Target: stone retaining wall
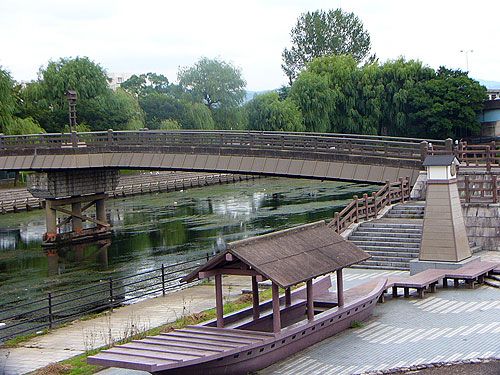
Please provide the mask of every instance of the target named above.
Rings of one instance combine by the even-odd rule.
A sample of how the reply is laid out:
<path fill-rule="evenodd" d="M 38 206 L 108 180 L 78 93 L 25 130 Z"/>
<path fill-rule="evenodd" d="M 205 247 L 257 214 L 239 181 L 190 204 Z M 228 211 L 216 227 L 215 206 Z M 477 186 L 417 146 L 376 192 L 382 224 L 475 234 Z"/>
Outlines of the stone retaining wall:
<path fill-rule="evenodd" d="M 466 204 L 462 204 L 462 207 L 467 233 L 469 240 L 474 242 L 485 250 L 500 250 L 500 204 L 481 204 L 470 203 Z"/>

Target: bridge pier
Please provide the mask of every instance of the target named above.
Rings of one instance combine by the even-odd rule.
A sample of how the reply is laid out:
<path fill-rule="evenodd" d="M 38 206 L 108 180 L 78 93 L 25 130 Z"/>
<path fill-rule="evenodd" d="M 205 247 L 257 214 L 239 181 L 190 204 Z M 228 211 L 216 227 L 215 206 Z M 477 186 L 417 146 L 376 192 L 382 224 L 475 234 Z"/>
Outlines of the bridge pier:
<path fill-rule="evenodd" d="M 118 171 L 111 169 L 84 169 L 80 170 L 66 170 L 35 174 L 30 176 L 28 182 L 28 190 L 36 197 L 45 198 L 46 230 L 43 239 L 43 246 L 52 246 L 57 244 L 81 242 L 90 240 L 94 240 L 108 236 L 110 231 L 110 225 L 107 221 L 105 202 L 107 198 L 106 191 L 111 191 L 115 189 L 118 183 Z M 86 211 L 95 206 L 95 215 L 87 215 Z M 68 224 L 71 224 L 71 231 L 63 232 L 63 228 Z M 58 213 L 67 216 L 58 223 Z M 96 224 L 93 226 L 84 226 L 84 222 Z"/>

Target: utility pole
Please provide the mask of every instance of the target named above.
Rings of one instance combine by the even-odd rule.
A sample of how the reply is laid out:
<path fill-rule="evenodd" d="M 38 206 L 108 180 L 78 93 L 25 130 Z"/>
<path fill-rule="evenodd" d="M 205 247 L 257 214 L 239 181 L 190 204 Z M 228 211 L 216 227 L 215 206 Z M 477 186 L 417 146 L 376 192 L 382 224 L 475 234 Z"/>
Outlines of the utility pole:
<path fill-rule="evenodd" d="M 466 69 L 468 73 L 469 71 L 468 54 L 475 52 L 471 49 L 467 50 L 460 50 L 460 52 L 465 54 L 466 64 Z"/>

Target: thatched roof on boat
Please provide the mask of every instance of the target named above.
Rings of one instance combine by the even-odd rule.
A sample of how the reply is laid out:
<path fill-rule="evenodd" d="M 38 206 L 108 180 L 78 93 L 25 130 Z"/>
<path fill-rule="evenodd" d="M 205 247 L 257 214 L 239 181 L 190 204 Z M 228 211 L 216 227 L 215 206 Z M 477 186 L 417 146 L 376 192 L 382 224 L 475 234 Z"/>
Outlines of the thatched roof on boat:
<path fill-rule="evenodd" d="M 188 282 L 197 278 L 207 277 L 219 272 L 223 274 L 259 275 L 274 282 L 284 288 L 323 275 L 368 259 L 369 255 L 352 243 L 344 239 L 332 229 L 328 227 L 324 221 L 318 222 L 229 243 L 226 250 L 209 261 L 182 279 Z"/>

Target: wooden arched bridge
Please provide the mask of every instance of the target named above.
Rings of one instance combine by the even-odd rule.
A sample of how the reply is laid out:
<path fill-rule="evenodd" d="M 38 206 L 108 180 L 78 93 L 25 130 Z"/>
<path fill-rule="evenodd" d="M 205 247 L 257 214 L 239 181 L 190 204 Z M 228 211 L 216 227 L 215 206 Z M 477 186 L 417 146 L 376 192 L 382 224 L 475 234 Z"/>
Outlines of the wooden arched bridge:
<path fill-rule="evenodd" d="M 0 136 L 0 170 L 9 171 L 27 170 L 32 171 L 55 171 L 96 168 L 115 169 L 140 169 L 227 172 L 334 180 L 342 180 L 381 183 L 409 176 L 411 181 L 415 181 L 424 158 L 431 148 L 435 150 L 452 150 L 452 140 L 430 140 L 344 134 L 222 131 L 109 131 L 103 132 L 6 136 Z"/>

